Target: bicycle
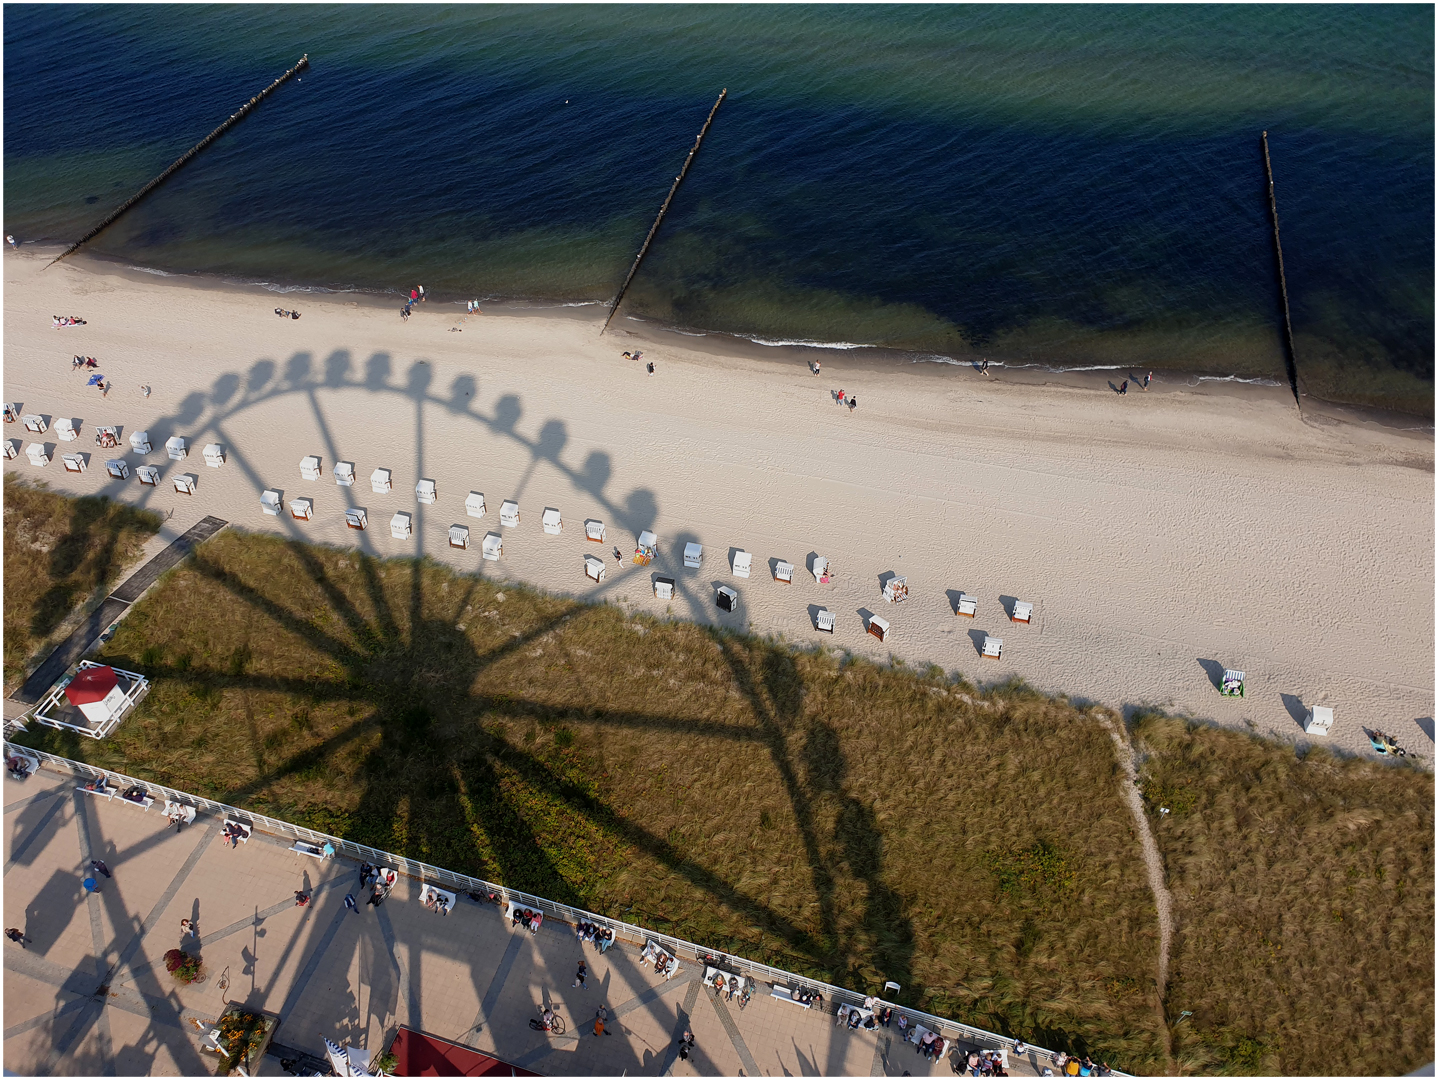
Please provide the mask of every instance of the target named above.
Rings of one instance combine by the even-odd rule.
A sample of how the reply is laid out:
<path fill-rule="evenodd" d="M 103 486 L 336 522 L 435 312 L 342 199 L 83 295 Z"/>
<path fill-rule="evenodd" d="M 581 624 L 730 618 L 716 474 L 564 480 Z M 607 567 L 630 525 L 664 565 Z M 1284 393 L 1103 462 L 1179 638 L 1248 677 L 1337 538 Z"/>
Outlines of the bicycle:
<path fill-rule="evenodd" d="M 541 1018 L 530 1018 L 529 1025 L 532 1030 L 543 1031 L 553 1035 L 564 1035 L 566 1028 L 564 1021 L 558 1012 L 554 1011 L 548 1024 Z M 543 1006 L 539 1011 L 543 1013 Z"/>

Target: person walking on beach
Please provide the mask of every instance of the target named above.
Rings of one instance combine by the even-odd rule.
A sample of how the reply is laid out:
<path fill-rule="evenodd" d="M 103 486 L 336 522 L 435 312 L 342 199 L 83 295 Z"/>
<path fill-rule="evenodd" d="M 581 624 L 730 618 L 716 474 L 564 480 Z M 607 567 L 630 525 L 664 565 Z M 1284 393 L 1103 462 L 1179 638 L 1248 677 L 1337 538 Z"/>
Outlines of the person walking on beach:
<path fill-rule="evenodd" d="M 1148 390 L 1151 383 L 1153 373 L 1150 370 L 1146 375 L 1143 382 L 1143 389 Z"/>
<path fill-rule="evenodd" d="M 4 932 L 7 938 L 24 948 L 24 942 L 33 940 L 25 936 L 23 932 L 18 928 L 7 928 Z"/>
<path fill-rule="evenodd" d="M 420 286 L 418 286 L 419 298 L 422 302 L 427 299 L 424 288 L 421 284 Z"/>
<path fill-rule="evenodd" d="M 151 394 L 151 388 L 148 384 L 141 387 L 143 397 L 148 398 Z"/>
<path fill-rule="evenodd" d="M 812 367 L 813 373 L 817 378 L 820 374 L 821 370 L 821 362 L 817 360 L 814 361 Z"/>
<path fill-rule="evenodd" d="M 989 362 L 986 358 L 981 361 L 980 369 L 981 373 L 988 377 L 989 373 Z"/>
<path fill-rule="evenodd" d="M 845 404 L 845 391 L 841 388 L 839 388 L 837 396 L 837 401 L 841 406 Z"/>
<path fill-rule="evenodd" d="M 849 407 L 850 415 L 854 411 L 857 405 L 857 399 L 856 395 L 851 395 L 849 402 Z"/>
<path fill-rule="evenodd" d="M 1128 387 L 1128 381 L 1126 378 L 1121 384 L 1118 391 L 1119 395 L 1126 395 Z"/>
<path fill-rule="evenodd" d="M 655 372 L 655 367 L 652 361 L 646 364 L 648 376 L 652 376 Z"/>
<path fill-rule="evenodd" d="M 13 234 L 6 234 L 6 242 L 9 243 L 12 248 L 18 249 L 18 244 Z"/>

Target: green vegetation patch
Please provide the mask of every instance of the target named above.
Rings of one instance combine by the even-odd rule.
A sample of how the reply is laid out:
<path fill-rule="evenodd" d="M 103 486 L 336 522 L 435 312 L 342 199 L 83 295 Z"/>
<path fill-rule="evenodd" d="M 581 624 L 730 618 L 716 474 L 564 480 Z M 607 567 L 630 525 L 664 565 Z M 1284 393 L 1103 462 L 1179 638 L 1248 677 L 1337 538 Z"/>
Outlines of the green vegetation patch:
<path fill-rule="evenodd" d="M 1302 1075 L 1405 1073 L 1434 1059 L 1434 792 L 1432 775 L 1416 768 L 1340 758 L 1320 748 L 1298 756 L 1292 747 L 1213 727 L 1150 715 L 1137 721 L 1134 736 L 1146 759 L 1142 781 L 1174 903 L 1177 928 L 1166 1011 L 1174 1021 L 1174 1054 L 1186 1071 Z M 1170 815 L 1158 815 L 1158 804 L 1173 807 Z"/>
<path fill-rule="evenodd" d="M 78 607 L 99 603 L 115 584 L 124 568 L 138 558 L 145 542 L 160 529 L 163 517 L 152 511 L 136 509 L 103 497 L 70 498 L 6 475 L 4 479 L 4 682 L 8 689 L 22 680 L 26 663 L 55 642 L 56 629 Z"/>

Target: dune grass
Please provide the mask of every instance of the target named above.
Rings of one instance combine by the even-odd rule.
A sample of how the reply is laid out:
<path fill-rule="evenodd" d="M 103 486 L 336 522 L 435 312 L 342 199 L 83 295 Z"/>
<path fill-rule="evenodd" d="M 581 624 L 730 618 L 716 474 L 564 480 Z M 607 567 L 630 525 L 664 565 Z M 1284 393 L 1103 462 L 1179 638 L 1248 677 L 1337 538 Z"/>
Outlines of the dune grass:
<path fill-rule="evenodd" d="M 1014 685 L 979 691 L 936 670 L 919 672 L 543 595 L 418 561 L 394 561 L 225 531 L 161 581 L 127 618 L 102 655 L 149 674 L 156 685 L 139 712 L 103 743 L 33 728 L 21 741 L 589 908 L 862 991 L 899 981 L 902 1002 L 1143 1073 L 1195 1068 L 1248 1073 L 1275 1067 L 1372 1074 L 1422 1060 L 1424 1016 L 1432 1056 L 1432 784 L 1423 773 L 1311 758 L 1241 735 L 1151 719 L 1141 727 L 1147 795 L 1183 806 L 1156 824 L 1179 904 L 1179 938 L 1167 1002 L 1157 996 L 1157 921 L 1111 741 L 1094 713 Z M 1366 899 L 1343 904 L 1345 923 L 1313 924 L 1303 882 L 1317 851 L 1327 874 Z M 1277 964 L 1257 964 L 1258 932 L 1284 948 Z M 1351 946 L 1386 934 L 1382 955 L 1338 948 L 1341 933 Z M 1353 844 L 1374 844 L 1370 862 L 1340 854 Z M 1350 884 L 1347 866 L 1387 876 Z M 1377 806 L 1397 835 L 1366 824 Z M 1336 827 L 1321 808 L 1342 806 Z"/>
<path fill-rule="evenodd" d="M 69 498 L 6 474 L 4 480 L 4 683 L 8 689 L 24 679 L 26 663 L 52 644 L 57 630 L 74 610 L 99 603 L 118 579 L 122 569 L 137 558 L 144 543 L 162 526 L 162 516 L 99 497 Z"/>
<path fill-rule="evenodd" d="M 1297 756 L 1292 748 L 1224 730 L 1149 715 L 1138 720 L 1133 736 L 1146 759 L 1141 780 L 1174 901 L 1177 929 L 1166 1008 L 1172 1023 L 1188 1010 L 1193 1016 L 1174 1027 L 1174 1056 L 1193 1071 L 1311 1075 L 1408 1072 L 1434 1059 L 1434 792 L 1432 775 L 1414 768 L 1339 758 L 1320 748 Z"/>

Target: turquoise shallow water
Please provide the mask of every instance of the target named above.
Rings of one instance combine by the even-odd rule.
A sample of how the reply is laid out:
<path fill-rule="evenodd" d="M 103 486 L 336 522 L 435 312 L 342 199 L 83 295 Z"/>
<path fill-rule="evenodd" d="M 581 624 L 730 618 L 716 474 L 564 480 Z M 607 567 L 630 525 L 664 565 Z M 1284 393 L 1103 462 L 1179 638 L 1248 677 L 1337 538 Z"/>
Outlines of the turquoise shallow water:
<path fill-rule="evenodd" d="M 1277 289 L 1257 134 L 1270 130 L 1302 383 L 1311 394 L 1432 415 L 1434 338 L 1434 16 L 1431 7 L 1361 7 L 67 7 L 5 7 L 5 228 L 32 240 L 76 237 L 307 51 L 314 65 L 96 242 L 95 250 L 158 268 L 211 272 L 278 283 L 385 290 L 423 282 L 436 295 L 601 300 L 612 296 L 719 88 L 730 94 L 625 305 L 626 312 L 768 340 L 869 343 L 962 360 L 975 354 L 1052 367 L 1129 365 L 1282 380 Z"/>

